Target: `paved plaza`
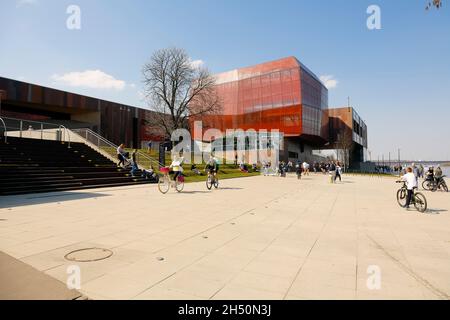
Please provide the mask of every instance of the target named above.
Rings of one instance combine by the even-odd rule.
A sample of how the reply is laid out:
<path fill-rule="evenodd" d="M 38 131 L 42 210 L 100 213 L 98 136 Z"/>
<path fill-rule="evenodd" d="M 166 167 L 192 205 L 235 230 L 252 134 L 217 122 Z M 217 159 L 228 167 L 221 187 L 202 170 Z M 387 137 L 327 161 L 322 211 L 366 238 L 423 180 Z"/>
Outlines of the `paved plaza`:
<path fill-rule="evenodd" d="M 330 185 L 328 177 L 320 174 L 304 177 L 300 182 L 293 176 L 282 178 L 261 176 L 221 181 L 220 190 L 207 191 L 204 183 L 189 183 L 181 195 L 172 190 L 163 196 L 154 185 L 7 197 L 0 198 L 0 251 L 66 284 L 68 267 L 75 264 L 81 268 L 81 293 L 92 299 L 450 299 L 450 194 L 425 192 L 430 210 L 424 214 L 402 209 L 397 205 L 395 195 L 399 186 L 393 178 L 345 176 L 342 183 Z M 100 261 L 76 263 L 65 259 L 65 255 L 75 250 L 86 248 L 103 248 L 112 250 L 113 256 Z"/>

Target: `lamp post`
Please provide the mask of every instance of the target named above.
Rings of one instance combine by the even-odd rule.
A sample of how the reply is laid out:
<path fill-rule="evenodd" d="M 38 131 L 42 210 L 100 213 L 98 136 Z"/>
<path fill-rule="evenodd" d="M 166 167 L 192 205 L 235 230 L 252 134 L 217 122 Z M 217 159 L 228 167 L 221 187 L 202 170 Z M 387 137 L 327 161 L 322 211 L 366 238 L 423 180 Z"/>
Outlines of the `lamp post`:
<path fill-rule="evenodd" d="M 1 110 L 2 102 L 4 91 L 2 90 L 0 90 L 0 118 L 1 116 Z"/>
<path fill-rule="evenodd" d="M 0 118 L 2 123 L 4 127 L 5 132 L 4 133 L 5 143 L 7 143 L 7 128 L 5 123 L 1 117 L 1 110 L 2 104 L 1 106 L 3 97 L 4 95 L 6 98 L 6 91 L 2 90 L 0 90 Z"/>

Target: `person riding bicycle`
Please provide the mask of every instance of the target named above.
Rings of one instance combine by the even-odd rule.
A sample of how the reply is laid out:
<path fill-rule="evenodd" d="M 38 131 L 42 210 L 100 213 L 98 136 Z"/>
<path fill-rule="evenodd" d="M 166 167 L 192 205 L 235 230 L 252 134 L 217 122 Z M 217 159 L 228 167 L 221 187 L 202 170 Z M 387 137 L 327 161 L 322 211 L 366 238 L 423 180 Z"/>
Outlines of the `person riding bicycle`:
<path fill-rule="evenodd" d="M 182 163 L 183 165 L 184 159 L 185 158 L 176 156 L 175 155 L 174 159 L 169 167 L 174 174 L 173 179 L 173 181 L 177 181 L 178 176 L 182 174 L 183 170 Z"/>
<path fill-rule="evenodd" d="M 408 167 L 406 171 L 408 172 L 403 176 L 401 178 L 402 181 L 406 182 L 407 190 L 407 196 L 405 209 L 409 209 L 413 195 L 414 189 L 417 188 L 417 180 L 415 176 L 411 167 Z"/>
<path fill-rule="evenodd" d="M 432 181 L 434 181 L 434 167 L 432 166 L 430 166 L 426 174 L 426 179 Z"/>
<path fill-rule="evenodd" d="M 205 169 L 211 173 L 214 177 L 215 179 L 216 177 L 219 169 L 219 165 L 217 159 L 213 156 L 211 155 L 209 160 L 207 164 Z"/>

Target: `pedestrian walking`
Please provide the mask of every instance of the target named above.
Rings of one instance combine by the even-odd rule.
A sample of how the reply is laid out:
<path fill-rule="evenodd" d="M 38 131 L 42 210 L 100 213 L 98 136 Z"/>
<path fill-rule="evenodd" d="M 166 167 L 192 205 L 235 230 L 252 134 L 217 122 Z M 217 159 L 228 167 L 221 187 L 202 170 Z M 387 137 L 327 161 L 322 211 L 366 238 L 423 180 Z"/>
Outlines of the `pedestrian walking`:
<path fill-rule="evenodd" d="M 330 181 L 331 183 L 335 183 L 336 175 L 336 166 L 334 162 L 335 161 L 332 161 L 329 166 L 328 170 L 330 175 Z"/>
<path fill-rule="evenodd" d="M 119 161 L 117 165 L 119 168 L 121 165 L 125 165 L 126 157 L 125 145 L 123 143 L 119 145 L 116 151 L 117 152 L 117 156 Z"/>
<path fill-rule="evenodd" d="M 342 168 L 339 161 L 338 163 L 337 161 L 336 166 L 336 172 L 334 180 L 336 183 L 337 178 L 339 178 L 339 181 L 342 182 Z"/>

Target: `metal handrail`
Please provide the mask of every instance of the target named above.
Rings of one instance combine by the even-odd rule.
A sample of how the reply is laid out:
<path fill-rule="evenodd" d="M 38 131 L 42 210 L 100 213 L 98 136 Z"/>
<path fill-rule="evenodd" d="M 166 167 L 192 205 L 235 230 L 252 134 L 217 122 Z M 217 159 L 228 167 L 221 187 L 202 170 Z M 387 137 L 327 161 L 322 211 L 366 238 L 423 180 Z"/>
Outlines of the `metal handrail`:
<path fill-rule="evenodd" d="M 68 130 L 65 126 L 61 125 L 59 126 L 60 130 L 62 128 L 64 128 L 64 141 L 65 139 L 65 135 L 67 131 L 68 141 L 69 139 L 68 144 L 68 148 L 71 148 L 71 144 L 70 133 L 69 134 L 70 130 Z"/>
<path fill-rule="evenodd" d="M 55 128 L 60 127 L 64 127 L 65 129 L 65 126 L 58 124 L 54 123 L 50 123 L 41 121 L 37 121 L 24 119 L 21 119 L 9 117 L 4 117 L 2 118 L 7 119 L 19 121 L 24 121 L 32 123 L 42 124 L 55 127 Z"/>
<path fill-rule="evenodd" d="M 5 123 L 3 119 L 3 118 L 0 117 L 0 119 L 5 129 L 4 134 L 5 139 L 5 143 L 7 143 L 7 128 Z"/>
<path fill-rule="evenodd" d="M 10 120 L 15 121 L 20 123 L 20 124 L 19 128 L 17 128 L 20 132 L 20 137 L 22 137 L 22 131 L 24 131 L 22 127 L 23 122 L 35 124 L 39 124 L 40 125 L 40 129 L 36 129 L 41 131 L 41 140 L 45 140 L 43 138 L 43 134 L 42 134 L 44 131 L 43 126 L 45 125 L 50 127 L 54 127 L 52 128 L 61 132 L 64 130 L 63 140 L 65 143 L 66 131 L 67 133 L 68 141 L 68 145 L 69 149 L 71 147 L 71 143 L 70 130 L 63 125 L 53 124 L 55 123 L 49 123 L 31 120 L 13 118 L 7 117 L 5 117 L 1 119 L 6 131 L 8 127 L 5 121 L 3 120 Z M 5 142 L 6 140 L 6 135 L 5 137 Z M 15 130 L 11 130 L 9 131 L 13 131 Z M 14 128 L 16 127 L 11 127 Z"/>
<path fill-rule="evenodd" d="M 108 145 L 117 149 L 118 146 L 113 143 L 110 141 L 101 136 L 90 129 L 88 128 L 85 128 L 81 129 L 73 129 L 72 131 L 76 132 L 80 131 L 84 131 L 95 137 L 96 139 L 100 140 L 104 143 Z M 87 138 L 86 139 L 87 141 Z"/>
<path fill-rule="evenodd" d="M 96 146 L 100 148 L 100 141 L 107 146 L 112 147 L 115 151 L 118 147 L 118 146 L 101 136 L 95 132 L 88 128 L 84 128 L 82 129 L 73 129 L 72 131 L 76 133 L 81 137 L 84 135 L 80 132 L 85 132 L 85 140 L 89 142 L 91 141 L 88 138 L 88 134 L 94 137 L 98 141 Z M 158 166 L 163 167 L 164 165 L 162 164 L 157 160 L 145 154 L 138 150 L 138 156 L 143 158 L 150 162 L 151 163 L 157 164 Z"/>

